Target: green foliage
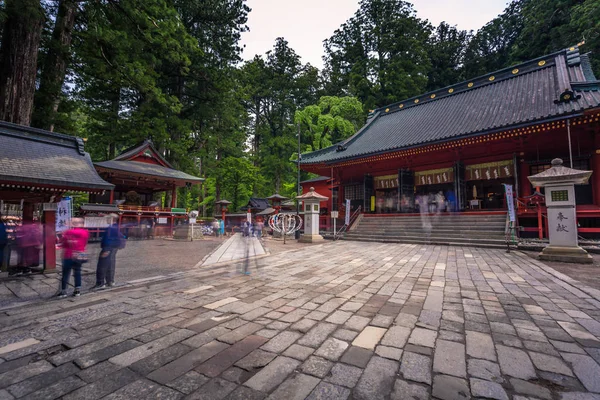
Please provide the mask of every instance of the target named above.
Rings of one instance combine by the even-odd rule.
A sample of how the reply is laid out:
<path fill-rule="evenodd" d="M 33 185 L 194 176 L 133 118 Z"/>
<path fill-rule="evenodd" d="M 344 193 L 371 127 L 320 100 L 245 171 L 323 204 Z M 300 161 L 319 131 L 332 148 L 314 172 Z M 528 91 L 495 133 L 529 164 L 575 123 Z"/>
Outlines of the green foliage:
<path fill-rule="evenodd" d="M 431 67 L 428 74 L 427 91 L 433 90 L 451 85 L 461 81 L 465 79 L 463 66 L 464 62 L 466 48 L 469 38 L 467 31 L 461 31 L 443 21 L 433 32 L 428 43 L 428 54 L 430 59 Z"/>
<path fill-rule="evenodd" d="M 343 140 L 349 137 L 353 134 L 364 124 L 365 114 L 362 105 L 358 99 L 354 97 L 345 97 L 325 96 L 320 98 L 318 104 L 308 106 L 301 110 L 296 111 L 294 120 L 295 124 L 300 125 L 301 131 L 301 138 L 304 145 L 301 152 L 306 152 L 321 149 Z M 295 154 L 293 159 L 296 159 Z"/>
<path fill-rule="evenodd" d="M 207 179 L 203 187 L 179 188 L 177 206 L 199 209 L 209 216 L 214 212 L 214 202 L 223 198 L 233 202 L 232 211 L 246 204 L 250 196 L 265 197 L 277 192 L 290 197 L 297 195 L 297 130 L 300 126 L 301 152 L 324 148 L 350 137 L 363 125 L 366 111 L 545 54 L 585 41 L 582 51 L 590 51 L 594 70 L 600 71 L 600 2 L 596 0 L 512 0 L 503 12 L 475 33 L 462 31 L 444 21 L 436 27 L 418 18 L 411 4 L 401 0 L 360 0 L 357 12 L 324 41 L 326 66 L 323 71 L 304 63 L 284 38 L 277 38 L 271 51 L 242 64 L 239 40 L 246 27 L 249 10 L 245 0 L 77 0 L 45 1 L 27 0 L 46 14 L 39 52 L 40 75 L 50 52 L 60 4 L 76 2 L 77 10 L 71 46 L 61 47 L 67 65 L 58 105 L 49 122 L 42 111 L 40 126 L 54 125 L 56 130 L 87 138 L 86 148 L 96 161 L 112 158 L 119 152 L 148 138 L 175 167 Z M 6 18 L 6 2 L 0 0 L 0 35 Z"/>
<path fill-rule="evenodd" d="M 427 84 L 427 76 L 430 66 L 430 62 L 427 52 L 427 43 L 430 33 L 430 25 L 418 18 L 411 4 L 401 0 L 360 0 L 358 11 L 329 38 L 325 42 L 326 58 L 326 76 L 332 83 L 328 86 L 334 91 L 329 93 L 336 95 L 349 93 L 358 98 L 368 108 L 379 107 L 423 92 Z"/>

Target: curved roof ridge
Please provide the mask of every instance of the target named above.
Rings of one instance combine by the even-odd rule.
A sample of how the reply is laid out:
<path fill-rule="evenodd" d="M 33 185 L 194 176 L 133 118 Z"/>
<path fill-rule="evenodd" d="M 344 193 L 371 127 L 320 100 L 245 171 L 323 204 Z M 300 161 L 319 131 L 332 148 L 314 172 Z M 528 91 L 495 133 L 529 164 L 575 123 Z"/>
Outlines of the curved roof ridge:
<path fill-rule="evenodd" d="M 496 83 L 503 80 L 509 79 L 517 75 L 512 73 L 515 69 L 519 70 L 525 66 L 532 66 L 537 64 L 538 67 L 524 72 L 529 72 L 549 66 L 546 62 L 540 66 L 539 61 L 545 61 L 560 55 L 566 55 L 567 51 L 573 48 L 578 49 L 577 45 L 567 48 L 516 64 L 494 71 L 468 79 L 437 89 L 419 94 L 372 110 L 372 112 L 380 112 L 404 104 L 407 106 L 414 104 L 409 104 L 419 99 L 419 102 L 414 105 L 418 105 L 423 98 L 428 97 L 435 99 L 440 92 L 446 92 L 450 95 L 454 95 L 469 90 L 474 90 L 483 85 L 475 85 L 469 86 L 470 83 L 477 81 L 484 81 L 484 78 L 488 80 L 487 84 Z M 502 75 L 500 79 L 496 80 L 496 75 Z M 460 92 L 457 92 L 457 87 L 461 87 Z M 511 75 L 506 73 L 511 71 Z M 448 92 L 452 89 L 455 89 L 451 92 Z M 431 95 L 437 95 L 432 98 Z M 495 79 L 489 80 L 490 77 Z M 462 87 L 466 84 L 466 88 Z"/>

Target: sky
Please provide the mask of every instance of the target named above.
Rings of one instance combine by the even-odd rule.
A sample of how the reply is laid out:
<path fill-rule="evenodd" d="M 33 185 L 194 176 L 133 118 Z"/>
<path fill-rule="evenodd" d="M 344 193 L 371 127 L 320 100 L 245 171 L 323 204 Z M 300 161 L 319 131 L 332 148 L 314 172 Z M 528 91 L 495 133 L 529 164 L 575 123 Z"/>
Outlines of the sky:
<path fill-rule="evenodd" d="M 242 35 L 242 45 L 245 45 L 243 56 L 244 60 L 250 60 L 257 54 L 262 55 L 272 48 L 277 37 L 284 37 L 292 48 L 301 56 L 303 64 L 309 62 L 314 66 L 322 69 L 323 40 L 329 38 L 337 28 L 354 14 L 358 7 L 359 0 L 246 0 L 251 10 L 247 24 L 251 30 Z M 433 25 L 438 25 L 442 20 L 465 30 L 477 30 L 503 11 L 507 4 L 507 0 L 412 0 L 418 17 L 429 20 Z"/>

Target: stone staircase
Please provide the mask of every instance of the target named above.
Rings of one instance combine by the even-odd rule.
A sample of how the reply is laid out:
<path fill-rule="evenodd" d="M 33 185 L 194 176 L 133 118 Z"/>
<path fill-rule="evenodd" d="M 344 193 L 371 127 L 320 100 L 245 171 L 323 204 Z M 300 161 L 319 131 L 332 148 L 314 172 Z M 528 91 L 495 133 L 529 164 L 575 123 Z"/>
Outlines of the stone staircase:
<path fill-rule="evenodd" d="M 400 215 L 378 216 L 365 214 L 350 231 L 346 232 L 343 239 L 348 240 L 386 242 L 418 244 L 430 244 L 500 248 L 506 248 L 505 233 L 506 213 L 490 214 L 464 213 L 427 216 L 423 218 L 419 215 Z M 431 225 L 431 229 L 427 229 L 427 220 Z"/>

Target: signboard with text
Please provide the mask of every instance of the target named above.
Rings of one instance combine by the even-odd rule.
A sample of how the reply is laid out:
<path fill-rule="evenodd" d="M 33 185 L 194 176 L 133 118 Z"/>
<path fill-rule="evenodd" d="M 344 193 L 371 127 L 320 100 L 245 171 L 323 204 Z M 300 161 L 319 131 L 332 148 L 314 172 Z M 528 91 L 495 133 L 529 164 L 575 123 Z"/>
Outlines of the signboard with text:
<path fill-rule="evenodd" d="M 510 222 L 515 222 L 516 218 L 515 217 L 515 211 L 513 193 L 513 186 L 508 184 L 503 184 L 505 188 L 506 202 L 508 210 L 509 218 Z"/>
<path fill-rule="evenodd" d="M 63 232 L 68 229 L 69 229 L 70 225 L 71 217 L 71 198 L 66 198 L 68 199 L 64 199 L 57 203 L 56 216 L 56 232 Z"/>
<path fill-rule="evenodd" d="M 346 203 L 345 220 L 345 224 L 348 225 L 349 225 L 350 221 L 351 207 L 351 201 L 350 199 L 346 199 Z"/>

